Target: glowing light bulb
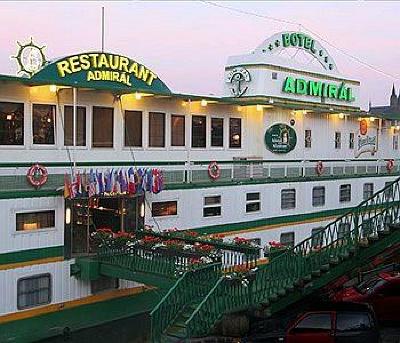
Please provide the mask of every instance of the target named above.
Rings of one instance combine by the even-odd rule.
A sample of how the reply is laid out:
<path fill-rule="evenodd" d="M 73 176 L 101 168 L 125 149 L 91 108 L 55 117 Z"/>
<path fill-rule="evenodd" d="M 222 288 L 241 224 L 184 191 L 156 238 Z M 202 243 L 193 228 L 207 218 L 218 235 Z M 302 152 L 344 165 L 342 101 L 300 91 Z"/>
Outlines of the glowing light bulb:
<path fill-rule="evenodd" d="M 262 111 L 263 110 L 263 106 L 261 105 L 257 105 L 256 107 L 257 111 Z"/>
<path fill-rule="evenodd" d="M 140 217 L 142 217 L 142 219 L 145 215 L 145 207 L 143 202 L 140 207 Z"/>
<path fill-rule="evenodd" d="M 240 112 L 242 111 L 242 106 L 237 106 L 237 111 Z"/>
<path fill-rule="evenodd" d="M 182 101 L 182 104 L 180 104 L 184 107 L 188 106 L 187 105 L 187 102 L 186 101 Z"/>
<path fill-rule="evenodd" d="M 71 222 L 71 208 L 67 207 L 66 209 L 65 216 L 65 222 L 66 224 L 70 224 Z"/>
<path fill-rule="evenodd" d="M 338 115 L 339 119 L 344 119 L 344 114 L 343 113 L 339 113 Z"/>
<path fill-rule="evenodd" d="M 50 92 L 55 93 L 57 90 L 57 86 L 55 85 L 50 85 L 49 88 Z"/>
<path fill-rule="evenodd" d="M 369 118 L 370 122 L 374 122 L 375 120 L 375 118 L 373 117 L 371 117 Z"/>
<path fill-rule="evenodd" d="M 207 100 L 203 99 L 201 101 L 201 106 L 205 107 L 206 105 L 207 107 Z"/>
<path fill-rule="evenodd" d="M 136 100 L 140 100 L 142 97 L 142 95 L 140 93 L 136 92 L 135 94 L 135 98 Z"/>

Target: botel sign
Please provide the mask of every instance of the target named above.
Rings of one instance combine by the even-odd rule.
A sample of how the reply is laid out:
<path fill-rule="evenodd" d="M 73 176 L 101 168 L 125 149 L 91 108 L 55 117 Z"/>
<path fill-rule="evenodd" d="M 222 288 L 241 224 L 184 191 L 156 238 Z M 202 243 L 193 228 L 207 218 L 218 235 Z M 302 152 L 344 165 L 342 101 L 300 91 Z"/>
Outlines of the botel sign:
<path fill-rule="evenodd" d="M 275 124 L 271 126 L 266 130 L 265 137 L 265 142 L 266 146 L 271 152 L 276 153 L 287 153 L 293 150 L 297 143 L 297 136 L 295 130 L 291 127 L 282 123 L 278 123 L 280 124 Z"/>
<path fill-rule="evenodd" d="M 288 93 L 299 95 L 306 95 L 318 97 L 328 98 L 340 100 L 348 102 L 354 101 L 353 93 L 352 88 L 347 86 L 343 83 L 339 84 L 327 83 L 319 81 L 305 80 L 300 78 L 296 79 L 292 77 L 287 77 L 284 82 L 283 87 L 283 92 Z"/>
<path fill-rule="evenodd" d="M 132 92 L 132 88 L 144 91 L 148 90 L 157 93 L 170 93 L 168 87 L 160 80 L 156 74 L 145 66 L 127 57 L 116 54 L 99 52 L 89 52 L 70 56 L 58 60 L 47 65 L 31 78 L 35 80 L 44 80 L 48 81 L 53 80 L 55 84 L 60 83 L 62 84 L 84 86 L 98 88 L 103 86 L 108 89 L 130 89 Z"/>

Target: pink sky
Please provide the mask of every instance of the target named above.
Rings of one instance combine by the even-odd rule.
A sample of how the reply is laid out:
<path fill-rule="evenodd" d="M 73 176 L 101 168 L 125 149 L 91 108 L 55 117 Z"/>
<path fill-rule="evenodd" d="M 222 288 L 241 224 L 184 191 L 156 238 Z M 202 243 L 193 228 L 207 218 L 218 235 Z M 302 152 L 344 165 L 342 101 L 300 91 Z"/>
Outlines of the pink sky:
<path fill-rule="evenodd" d="M 221 95 L 224 65 L 228 56 L 250 52 L 266 38 L 277 32 L 287 30 L 297 30 L 296 26 L 272 21 L 232 12 L 199 2 L 136 1 L 126 2 L 0 2 L 0 74 L 16 74 L 16 62 L 8 58 L 16 52 L 16 41 L 27 41 L 31 35 L 36 42 L 47 45 L 46 56 L 52 58 L 90 50 L 101 49 L 100 29 L 101 7 L 106 6 L 106 39 L 105 50 L 120 53 L 131 57 L 153 69 L 174 92 Z M 365 108 L 369 98 L 375 106 L 387 104 L 393 82 L 400 87 L 400 33 L 398 23 L 400 11 L 400 2 L 314 2 L 238 2 L 221 2 L 220 4 L 300 23 L 317 32 L 335 45 L 373 65 L 399 77 L 397 81 L 381 75 L 360 65 L 327 46 L 341 73 L 361 81 L 362 100 Z"/>

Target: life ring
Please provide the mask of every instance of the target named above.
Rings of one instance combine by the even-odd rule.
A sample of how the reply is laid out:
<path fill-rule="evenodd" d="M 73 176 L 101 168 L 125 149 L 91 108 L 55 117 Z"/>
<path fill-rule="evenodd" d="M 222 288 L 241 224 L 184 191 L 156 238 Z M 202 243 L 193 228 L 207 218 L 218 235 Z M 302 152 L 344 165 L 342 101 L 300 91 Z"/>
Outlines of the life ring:
<path fill-rule="evenodd" d="M 323 174 L 324 170 L 324 167 L 322 161 L 318 161 L 315 168 L 317 175 L 319 175 L 319 176 Z"/>
<path fill-rule="evenodd" d="M 391 159 L 387 161 L 386 168 L 389 173 L 393 170 L 394 166 L 394 161 L 395 160 Z"/>
<path fill-rule="evenodd" d="M 30 184 L 35 187 L 38 188 L 42 186 L 47 182 L 48 178 L 48 172 L 46 168 L 42 165 L 36 163 L 29 168 L 27 174 L 27 179 Z"/>
<path fill-rule="evenodd" d="M 219 166 L 215 160 L 208 165 L 208 174 L 211 179 L 215 180 L 219 178 L 221 174 L 221 171 Z"/>

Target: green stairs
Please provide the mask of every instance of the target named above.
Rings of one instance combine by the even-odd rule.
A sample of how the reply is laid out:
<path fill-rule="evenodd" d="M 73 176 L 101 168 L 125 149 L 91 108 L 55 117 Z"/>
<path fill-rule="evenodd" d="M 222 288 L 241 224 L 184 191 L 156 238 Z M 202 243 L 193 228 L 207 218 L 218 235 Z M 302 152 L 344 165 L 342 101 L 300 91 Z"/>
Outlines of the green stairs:
<path fill-rule="evenodd" d="M 363 265 L 387 249 L 400 244 L 400 178 L 328 225 L 321 231 L 308 238 L 270 261 L 270 263 L 259 267 L 240 278 L 227 274 L 223 275 L 216 265 L 213 269 L 204 268 L 202 276 L 195 277 L 198 271 L 187 273 L 180 279 L 152 312 L 152 342 L 186 341 L 191 338 L 207 336 L 224 314 L 255 308 L 263 308 L 270 316 L 329 284 L 343 275 Z M 204 283 L 198 283 L 199 277 Z M 163 318 L 162 324 L 159 318 Z"/>

